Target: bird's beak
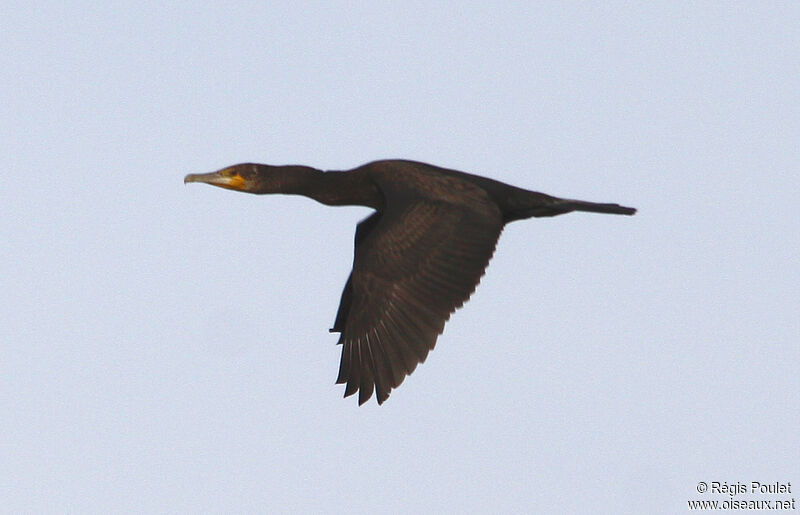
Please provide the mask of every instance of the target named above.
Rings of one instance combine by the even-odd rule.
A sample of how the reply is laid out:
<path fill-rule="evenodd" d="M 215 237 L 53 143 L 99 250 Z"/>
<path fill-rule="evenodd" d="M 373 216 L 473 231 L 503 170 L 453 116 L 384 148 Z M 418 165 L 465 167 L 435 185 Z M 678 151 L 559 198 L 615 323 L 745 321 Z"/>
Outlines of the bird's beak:
<path fill-rule="evenodd" d="M 226 169 L 216 172 L 201 174 L 189 174 L 185 176 L 184 183 L 198 182 L 205 183 L 221 187 L 240 191 L 245 189 L 245 180 L 239 173 L 231 172 Z"/>

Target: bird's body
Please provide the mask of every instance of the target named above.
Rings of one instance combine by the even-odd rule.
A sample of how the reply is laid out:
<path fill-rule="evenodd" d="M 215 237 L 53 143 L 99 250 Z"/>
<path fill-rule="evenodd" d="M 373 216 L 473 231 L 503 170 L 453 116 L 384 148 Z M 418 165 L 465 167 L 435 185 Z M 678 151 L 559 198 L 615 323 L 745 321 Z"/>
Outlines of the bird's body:
<path fill-rule="evenodd" d="M 188 175 L 184 182 L 201 182 L 252 193 L 278 193 L 303 195 L 329 205 L 360 205 L 376 209 L 374 213 L 359 223 L 356 232 L 353 268 L 345 286 L 332 331 L 341 333 L 339 342 L 343 347 L 337 383 L 346 383 L 345 397 L 359 391 L 359 404 L 364 404 L 375 390 L 379 404 L 428 356 L 450 315 L 467 300 L 477 286 L 494 251 L 496 243 L 505 224 L 525 218 L 553 216 L 574 211 L 633 215 L 636 209 L 610 204 L 602 204 L 558 198 L 508 185 L 491 179 L 413 161 L 386 160 L 369 163 L 349 171 L 322 171 L 303 166 L 236 165 L 210 174 Z"/>

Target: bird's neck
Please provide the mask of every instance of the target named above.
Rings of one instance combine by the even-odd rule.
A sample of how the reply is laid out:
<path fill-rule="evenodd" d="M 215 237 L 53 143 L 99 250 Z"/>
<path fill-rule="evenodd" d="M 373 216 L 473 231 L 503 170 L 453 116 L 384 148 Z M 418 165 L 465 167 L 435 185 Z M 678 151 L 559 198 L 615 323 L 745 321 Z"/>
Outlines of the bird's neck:
<path fill-rule="evenodd" d="M 263 193 L 280 193 L 306 196 L 326 205 L 360 205 L 379 209 L 382 203 L 382 197 L 377 188 L 367 175 L 357 172 L 323 171 L 310 167 L 295 165 L 273 167 L 274 172 L 278 177 L 274 187 Z"/>

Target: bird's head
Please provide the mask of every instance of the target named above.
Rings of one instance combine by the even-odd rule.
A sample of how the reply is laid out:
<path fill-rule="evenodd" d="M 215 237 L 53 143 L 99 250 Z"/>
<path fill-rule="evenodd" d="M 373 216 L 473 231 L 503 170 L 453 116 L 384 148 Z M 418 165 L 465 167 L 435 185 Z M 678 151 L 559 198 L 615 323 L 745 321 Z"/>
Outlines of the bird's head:
<path fill-rule="evenodd" d="M 225 168 L 215 172 L 203 174 L 190 174 L 184 177 L 184 183 L 196 182 L 205 183 L 228 189 L 257 194 L 277 193 L 300 194 L 309 195 L 309 188 L 313 188 L 314 183 L 323 175 L 321 171 L 309 167 L 297 165 L 276 166 L 250 163 L 242 163 Z"/>
<path fill-rule="evenodd" d="M 261 169 L 261 165 L 247 163 L 243 163 L 228 167 L 215 172 L 202 174 L 189 174 L 185 176 L 184 183 L 196 182 L 205 183 L 220 187 L 239 191 L 256 193 L 261 184 L 264 173 Z"/>

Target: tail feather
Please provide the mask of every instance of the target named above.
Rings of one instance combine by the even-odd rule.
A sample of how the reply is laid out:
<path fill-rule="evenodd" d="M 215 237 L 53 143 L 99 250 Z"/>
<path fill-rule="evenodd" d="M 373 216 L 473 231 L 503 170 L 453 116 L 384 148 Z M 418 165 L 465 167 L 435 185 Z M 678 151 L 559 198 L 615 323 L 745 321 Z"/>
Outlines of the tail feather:
<path fill-rule="evenodd" d="M 627 207 L 612 203 L 599 203 L 575 200 L 567 199 L 562 199 L 561 202 L 556 203 L 553 207 L 565 209 L 565 212 L 574 211 L 579 211 L 625 215 L 631 215 L 635 214 L 637 210 L 635 208 Z"/>
<path fill-rule="evenodd" d="M 551 217 L 575 211 L 593 212 L 609 214 L 632 215 L 636 213 L 636 208 L 622 206 L 615 203 L 600 203 L 555 197 L 543 193 L 514 188 L 505 198 L 502 204 L 503 212 L 506 221 L 518 220 L 533 217 Z"/>
<path fill-rule="evenodd" d="M 627 207 L 612 203 L 599 203 L 568 199 L 564 199 L 542 195 L 542 198 L 537 198 L 535 204 L 527 206 L 526 208 L 517 210 L 512 219 L 521 219 L 533 217 L 551 217 L 575 211 L 591 212 L 609 214 L 631 215 L 635 214 L 637 210 L 635 208 Z"/>

